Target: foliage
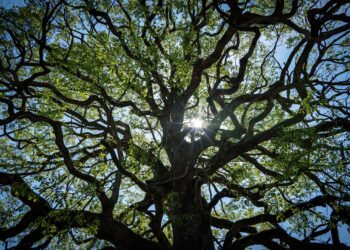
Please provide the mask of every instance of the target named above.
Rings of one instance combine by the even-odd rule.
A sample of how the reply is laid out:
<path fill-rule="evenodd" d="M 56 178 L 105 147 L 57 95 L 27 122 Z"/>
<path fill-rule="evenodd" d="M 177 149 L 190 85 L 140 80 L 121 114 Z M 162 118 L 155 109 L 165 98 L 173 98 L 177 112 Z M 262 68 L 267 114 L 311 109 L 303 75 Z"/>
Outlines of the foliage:
<path fill-rule="evenodd" d="M 336 0 L 285 1 L 199 0 L 186 1 L 102 0 L 61 0 L 39 1 L 29 0 L 18 6 L 0 7 L 0 222 L 0 238 L 5 248 L 27 249 L 31 247 L 57 249 L 69 248 L 168 249 L 240 249 L 258 244 L 273 249 L 348 249 L 340 236 L 340 224 L 350 225 L 349 114 L 350 69 L 349 64 L 350 21 L 348 1 Z M 199 120 L 204 126 L 194 125 L 194 120 Z"/>

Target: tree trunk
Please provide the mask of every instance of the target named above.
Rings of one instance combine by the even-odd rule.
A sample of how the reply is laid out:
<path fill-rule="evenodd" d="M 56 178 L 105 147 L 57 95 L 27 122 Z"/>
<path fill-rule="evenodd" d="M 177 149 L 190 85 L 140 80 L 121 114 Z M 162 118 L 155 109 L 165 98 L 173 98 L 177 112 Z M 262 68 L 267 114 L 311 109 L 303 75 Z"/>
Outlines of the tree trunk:
<path fill-rule="evenodd" d="M 214 249 L 211 229 L 210 224 L 210 214 L 202 209 L 201 209 L 195 199 L 195 184 L 187 186 L 189 187 L 183 192 L 179 193 L 175 193 L 172 203 L 171 215 L 172 219 L 173 235 L 173 250 L 185 250 L 189 249 L 194 250 L 210 250 Z"/>

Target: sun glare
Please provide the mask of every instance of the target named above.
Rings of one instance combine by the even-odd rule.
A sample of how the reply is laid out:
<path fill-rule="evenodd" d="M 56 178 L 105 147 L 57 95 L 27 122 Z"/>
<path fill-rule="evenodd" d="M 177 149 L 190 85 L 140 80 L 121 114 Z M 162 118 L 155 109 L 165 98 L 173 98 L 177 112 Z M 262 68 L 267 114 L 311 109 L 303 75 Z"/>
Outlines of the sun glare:
<path fill-rule="evenodd" d="M 197 128 L 202 128 L 204 123 L 202 119 L 198 118 L 193 118 L 192 120 L 191 118 L 190 126 L 199 129 Z"/>

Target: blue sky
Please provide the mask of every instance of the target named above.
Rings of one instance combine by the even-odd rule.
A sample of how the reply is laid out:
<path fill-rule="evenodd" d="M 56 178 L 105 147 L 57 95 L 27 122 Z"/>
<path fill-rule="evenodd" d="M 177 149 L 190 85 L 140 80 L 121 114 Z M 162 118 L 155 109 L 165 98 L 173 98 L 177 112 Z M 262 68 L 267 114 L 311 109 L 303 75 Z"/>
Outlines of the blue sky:
<path fill-rule="evenodd" d="M 282 63 L 286 61 L 287 57 L 288 56 L 291 49 L 287 49 L 287 47 L 283 46 L 282 46 L 277 49 L 276 54 L 277 59 Z M 339 230 L 341 242 L 345 243 L 350 246 L 350 239 L 349 234 L 348 227 L 344 225 L 339 226 L 340 230 Z M 24 0 L 0 0 L 0 6 L 6 8 L 10 8 L 14 6 L 20 6 L 24 4 Z M 330 238 L 330 234 L 327 234 L 323 236 L 320 238 L 324 240 Z M 326 214 L 330 213 L 332 211 L 328 208 L 322 208 Z M 256 246 L 252 248 L 255 249 L 264 249 L 260 246 Z M 3 246 L 0 245 L 0 249 L 4 249 Z"/>

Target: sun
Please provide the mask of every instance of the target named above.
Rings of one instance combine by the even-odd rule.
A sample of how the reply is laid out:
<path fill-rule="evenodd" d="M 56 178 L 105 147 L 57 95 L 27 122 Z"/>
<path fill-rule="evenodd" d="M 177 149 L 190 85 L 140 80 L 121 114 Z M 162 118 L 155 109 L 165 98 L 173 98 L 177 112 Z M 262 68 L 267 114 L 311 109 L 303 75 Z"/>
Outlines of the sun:
<path fill-rule="evenodd" d="M 203 128 L 204 122 L 202 119 L 198 118 L 193 118 L 192 120 L 191 118 L 190 125 L 191 127 L 199 129 L 199 128 Z"/>

